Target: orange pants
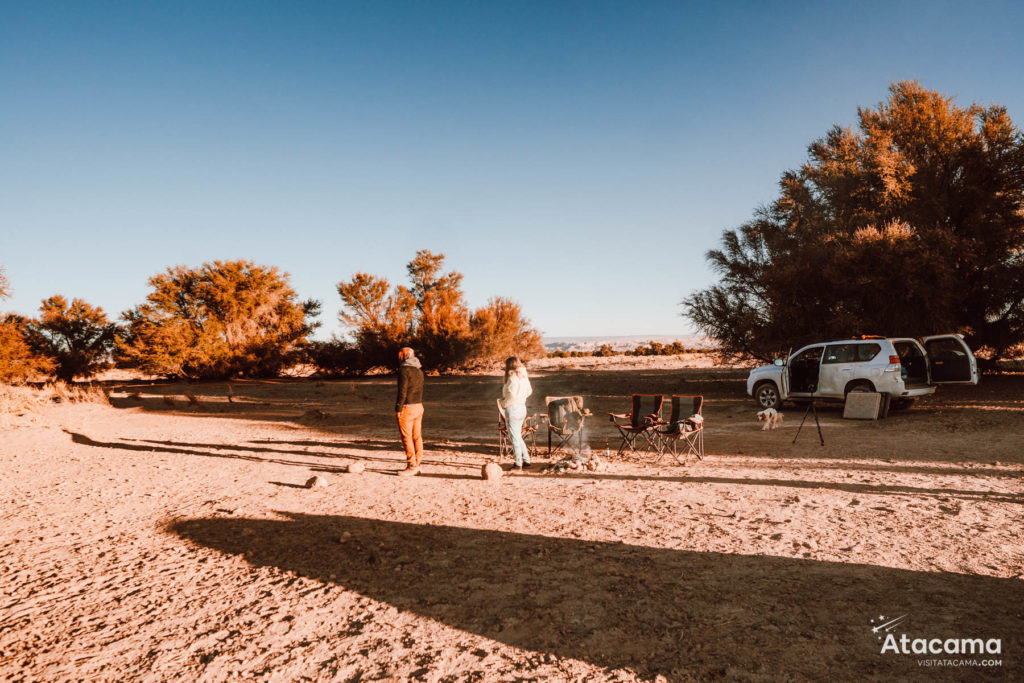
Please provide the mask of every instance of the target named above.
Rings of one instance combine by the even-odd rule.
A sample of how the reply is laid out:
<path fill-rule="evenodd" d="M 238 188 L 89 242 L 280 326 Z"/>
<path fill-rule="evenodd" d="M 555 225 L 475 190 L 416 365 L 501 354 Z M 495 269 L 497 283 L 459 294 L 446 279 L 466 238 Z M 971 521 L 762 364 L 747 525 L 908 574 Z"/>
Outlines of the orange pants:
<path fill-rule="evenodd" d="M 397 418 L 408 466 L 417 468 L 421 463 L 423 455 L 422 422 L 424 408 L 422 403 L 403 405 Z"/>

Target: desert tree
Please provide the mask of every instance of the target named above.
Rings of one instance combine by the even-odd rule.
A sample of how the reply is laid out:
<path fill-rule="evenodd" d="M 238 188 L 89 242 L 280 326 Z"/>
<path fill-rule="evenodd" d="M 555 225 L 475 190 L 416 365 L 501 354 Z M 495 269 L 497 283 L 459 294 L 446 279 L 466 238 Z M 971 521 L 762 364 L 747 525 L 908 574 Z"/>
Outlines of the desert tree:
<path fill-rule="evenodd" d="M 410 286 L 393 286 L 386 278 L 361 272 L 337 285 L 343 306 L 339 317 L 354 339 L 351 345 L 337 339 L 317 345 L 315 353 L 323 362 L 320 369 L 328 374 L 347 371 L 337 369 L 336 363 L 349 363 L 348 371 L 365 372 L 373 368 L 394 366 L 397 349 L 404 345 L 414 346 L 427 369 L 447 371 L 509 353 L 509 349 L 517 349 L 529 357 L 541 355 L 540 336 L 530 325 L 515 302 L 502 298 L 492 299 L 487 306 L 470 313 L 462 289 L 462 273 L 444 270 L 444 255 L 420 249 L 406 267 Z"/>
<path fill-rule="evenodd" d="M 463 274 L 453 271 L 443 272 L 445 256 L 421 249 L 407 266 L 407 272 L 412 286 L 410 290 L 417 312 L 413 343 L 433 367 L 440 369 L 453 369 L 465 363 L 471 354 L 470 317 L 461 286 Z"/>
<path fill-rule="evenodd" d="M 53 361 L 37 352 L 28 341 L 27 319 L 22 316 L 8 314 L 0 318 L 0 384 L 18 384 L 33 380 L 44 379 L 53 371 Z"/>
<path fill-rule="evenodd" d="M 88 378 L 109 366 L 117 332 L 117 326 L 108 319 L 102 308 L 95 307 L 80 299 L 73 299 L 70 303 L 62 296 L 56 295 L 42 301 L 39 318 L 28 321 L 26 325 L 28 341 L 38 355 L 50 359 L 53 365 L 53 374 L 62 381 L 70 382 L 77 378 Z"/>
<path fill-rule="evenodd" d="M 469 326 L 472 343 L 472 353 L 475 358 L 490 360 L 505 358 L 514 355 L 524 359 L 544 357 L 545 353 L 540 334 L 523 314 L 520 305 L 511 299 L 503 297 L 492 297 L 486 306 L 478 309 L 471 316 Z"/>
<path fill-rule="evenodd" d="M 273 376 L 304 358 L 308 336 L 317 325 L 313 320 L 320 310 L 316 300 L 299 301 L 286 273 L 244 260 L 207 262 L 198 268 L 172 267 L 148 280 L 152 289 L 145 302 L 123 314 L 128 328 L 118 346 L 122 362 L 152 374 L 195 379 Z"/>
<path fill-rule="evenodd" d="M 398 286 L 393 291 L 387 278 L 360 272 L 355 274 L 350 281 L 338 283 L 337 290 L 343 304 L 339 317 L 342 323 L 352 330 L 355 343 L 350 346 L 338 339 L 317 345 L 320 368 L 336 370 L 339 363 L 348 363 L 356 372 L 364 372 L 374 367 L 388 367 L 393 365 L 398 349 L 412 342 L 416 304 L 414 297 L 406 287 Z"/>
<path fill-rule="evenodd" d="M 814 339 L 864 333 L 919 336 L 944 331 L 963 331 L 974 348 L 985 347 L 997 356 L 1024 339 L 1024 138 L 1001 105 L 958 107 L 952 99 L 910 81 L 891 85 L 889 98 L 873 109 L 859 108 L 857 129 L 836 126 L 808 147 L 808 160 L 800 169 L 782 174 L 779 196 L 771 205 L 758 209 L 750 222 L 724 233 L 719 247 L 706 255 L 720 281 L 685 298 L 684 312 L 702 332 L 719 340 L 724 354 L 764 359 Z"/>
<path fill-rule="evenodd" d="M 49 373 L 53 368 L 51 361 L 35 352 L 28 342 L 27 320 L 22 316 L 8 314 L 0 317 L 0 383 L 20 383 Z M 1 266 L 0 269 L 0 300 L 10 297 L 10 285 Z"/>

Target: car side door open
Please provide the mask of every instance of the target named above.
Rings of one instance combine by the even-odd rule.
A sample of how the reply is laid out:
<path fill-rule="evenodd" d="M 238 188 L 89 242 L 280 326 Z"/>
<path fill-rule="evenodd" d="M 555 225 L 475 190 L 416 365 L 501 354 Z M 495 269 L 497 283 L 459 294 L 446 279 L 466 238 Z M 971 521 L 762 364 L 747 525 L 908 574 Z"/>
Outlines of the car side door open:
<path fill-rule="evenodd" d="M 926 351 L 930 372 L 931 384 L 978 384 L 979 376 L 976 359 L 960 335 L 937 335 L 923 338 L 922 341 Z"/>
<path fill-rule="evenodd" d="M 789 394 L 793 396 L 810 397 L 817 392 L 822 355 L 824 346 L 820 345 L 799 350 L 790 360 L 786 369 L 788 376 Z"/>

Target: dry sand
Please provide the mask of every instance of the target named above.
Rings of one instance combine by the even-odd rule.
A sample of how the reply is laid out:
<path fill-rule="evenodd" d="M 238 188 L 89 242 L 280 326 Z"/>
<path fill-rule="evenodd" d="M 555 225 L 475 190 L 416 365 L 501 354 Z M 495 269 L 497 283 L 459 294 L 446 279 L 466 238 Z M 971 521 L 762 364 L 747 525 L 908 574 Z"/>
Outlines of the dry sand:
<path fill-rule="evenodd" d="M 496 459 L 495 404 L 501 380 L 491 376 L 427 378 L 424 474 L 413 479 L 391 476 L 401 464 L 392 416 L 393 380 L 235 382 L 228 384 L 115 383 L 112 405 L 40 405 L 10 418 L 0 440 L 0 677 L 8 681 L 317 680 L 489 681 L 494 680 L 1020 680 L 1024 675 L 1024 375 L 986 377 L 980 387 L 949 387 L 882 422 L 843 421 L 837 407 L 820 410 L 826 446 L 820 448 L 812 421 L 791 445 L 803 411 L 788 405 L 782 430 L 762 432 L 738 369 L 664 367 L 647 360 L 630 366 L 572 369 L 562 362 L 536 374 L 530 411 L 541 410 L 544 394 L 583 394 L 591 411 L 586 434 L 596 450 L 615 440 L 605 412 L 626 410 L 630 392 L 703 393 L 708 457 L 681 465 L 642 454 L 613 459 L 605 472 L 556 476 L 533 472 L 484 482 L 480 466 Z M 908 637 L 1001 638 L 1002 654 L 942 659 L 1001 659 L 1001 667 L 924 667 L 916 655 L 882 654 L 871 619 L 904 615 Z M 313 475 L 326 479 L 327 487 L 304 488 Z M 360 475 L 345 471 L 356 461 L 367 465 Z"/>

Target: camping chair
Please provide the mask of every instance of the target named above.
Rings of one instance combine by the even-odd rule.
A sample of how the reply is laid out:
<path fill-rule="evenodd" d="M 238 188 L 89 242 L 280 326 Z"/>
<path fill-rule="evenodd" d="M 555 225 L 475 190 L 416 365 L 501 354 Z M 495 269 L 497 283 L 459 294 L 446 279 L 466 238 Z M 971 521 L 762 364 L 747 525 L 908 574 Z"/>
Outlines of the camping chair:
<path fill-rule="evenodd" d="M 511 441 L 509 435 L 507 419 L 504 408 L 502 404 L 502 399 L 497 399 L 498 417 L 499 455 L 503 458 L 512 453 Z M 521 432 L 528 449 L 531 458 L 536 455 L 536 432 L 538 427 L 536 414 L 527 417 L 524 421 Z"/>
<path fill-rule="evenodd" d="M 557 397 L 547 396 L 545 400 L 548 419 L 548 454 L 561 449 L 565 446 L 579 455 L 582 451 L 582 446 L 584 419 L 591 413 L 583 408 L 583 396 Z M 574 450 L 572 442 L 573 436 L 577 436 L 577 443 Z M 553 433 L 557 444 L 552 449 L 552 437 Z"/>
<path fill-rule="evenodd" d="M 638 445 L 642 445 L 647 450 L 658 449 L 658 436 L 654 430 L 661 422 L 663 402 L 663 395 L 649 395 L 633 394 L 631 412 L 627 414 L 608 413 L 610 420 L 620 433 L 621 441 L 617 454 L 621 455 L 627 448 L 633 452 L 638 452 Z M 644 412 L 643 405 L 646 401 L 651 409 L 651 412 Z"/>
<path fill-rule="evenodd" d="M 669 421 L 660 424 L 656 430 L 659 446 L 658 450 L 659 454 L 655 464 L 660 461 L 666 451 L 670 450 L 678 464 L 682 464 L 687 456 L 691 454 L 696 455 L 698 459 L 703 460 L 704 452 L 704 444 L 703 433 L 704 423 L 702 414 L 703 396 L 686 396 L 672 395 L 671 400 L 671 408 Z M 686 453 L 681 453 L 681 442 L 686 445 Z"/>

